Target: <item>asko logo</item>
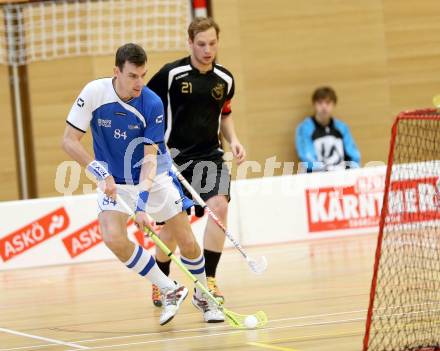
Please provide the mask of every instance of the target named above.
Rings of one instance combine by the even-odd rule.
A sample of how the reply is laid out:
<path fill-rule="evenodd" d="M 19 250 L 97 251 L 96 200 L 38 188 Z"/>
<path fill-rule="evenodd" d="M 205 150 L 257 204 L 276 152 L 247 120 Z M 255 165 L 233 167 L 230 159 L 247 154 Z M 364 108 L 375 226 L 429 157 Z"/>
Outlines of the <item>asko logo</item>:
<path fill-rule="evenodd" d="M 95 220 L 79 229 L 71 234 L 63 238 L 63 243 L 67 251 L 72 258 L 76 257 L 91 249 L 99 244 L 103 241 L 99 226 L 99 221 Z M 148 238 L 146 238 L 144 233 L 136 228 L 136 230 L 133 234 L 137 242 L 145 248 L 148 249 L 152 248 L 155 244 Z M 127 224 L 128 228 L 135 225 L 131 219 Z M 156 232 L 159 229 L 154 228 Z"/>
<path fill-rule="evenodd" d="M 61 207 L 53 211 L 27 225 L 7 235 L 0 239 L 0 255 L 5 262 L 29 250 L 64 231 L 69 225 L 69 217 L 64 207 Z"/>
<path fill-rule="evenodd" d="M 99 224 L 98 220 L 96 220 L 67 236 L 62 240 L 65 247 L 71 257 L 73 258 L 88 250 L 102 242 L 102 238 L 99 229 Z"/>
<path fill-rule="evenodd" d="M 378 226 L 383 202 L 383 191 L 384 177 L 367 177 L 359 178 L 355 185 L 340 187 L 329 187 L 306 190 L 306 197 L 308 221 L 310 232 L 372 227 Z M 440 219 L 440 200 L 438 184 L 438 177 L 429 177 L 409 180 L 394 181 L 390 185 L 388 200 L 387 223 L 402 223 Z"/>
<path fill-rule="evenodd" d="M 71 258 L 74 258 L 88 251 L 99 244 L 103 242 L 99 226 L 99 221 L 95 220 L 79 229 L 71 234 L 63 238 L 63 243 Z M 138 244 L 149 250 L 155 246 L 154 242 L 142 231 L 136 228 L 133 220 L 129 220 L 127 223 L 127 230 L 131 232 Z M 153 229 L 156 233 L 160 233 L 161 226 L 158 226 L 153 223 L 151 223 Z M 200 218 L 191 215 L 190 219 L 190 223 L 193 223 Z"/>

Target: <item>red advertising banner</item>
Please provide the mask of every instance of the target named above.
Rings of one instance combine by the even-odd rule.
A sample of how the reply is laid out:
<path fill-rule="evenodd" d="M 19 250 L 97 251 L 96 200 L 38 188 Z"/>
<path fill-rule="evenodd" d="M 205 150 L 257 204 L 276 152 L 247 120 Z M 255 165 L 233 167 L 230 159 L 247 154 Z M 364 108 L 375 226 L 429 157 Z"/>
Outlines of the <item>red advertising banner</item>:
<path fill-rule="evenodd" d="M 62 240 L 65 247 L 70 256 L 73 258 L 87 251 L 102 242 L 102 238 L 100 232 L 98 219 L 79 229 L 71 234 L 67 236 Z"/>
<path fill-rule="evenodd" d="M 388 199 L 388 205 L 387 222 L 392 224 L 397 223 L 422 222 L 440 219 L 440 207 L 439 178 L 437 177 L 427 177 L 416 179 L 395 181 L 390 184 L 390 191 Z"/>
<path fill-rule="evenodd" d="M 329 187 L 306 190 L 306 195 L 308 222 L 310 232 L 315 232 L 356 228 L 373 227 L 378 225 L 380 216 L 380 210 L 382 203 L 383 193 L 359 193 L 354 185 L 339 188 Z"/>
<path fill-rule="evenodd" d="M 374 227 L 378 225 L 379 221 L 383 197 L 384 175 L 378 175 L 376 176 L 361 176 L 351 185 L 346 185 L 339 187 L 334 186 L 311 189 L 306 189 L 306 202 L 309 232 L 313 233 L 325 231 Z"/>
<path fill-rule="evenodd" d="M 17 230 L 5 236 L 0 239 L 0 255 L 4 262 L 5 262 L 27 251 L 64 231 L 69 225 L 69 217 L 64 207 L 61 207 L 53 211 Z"/>
<path fill-rule="evenodd" d="M 70 219 L 65 207 L 60 207 L 55 210 L 4 236 L 0 235 L 0 256 L 4 263 L 34 248 L 38 245 L 65 231 L 70 226 Z M 72 259 L 86 252 L 99 244 L 103 241 L 100 231 L 98 219 L 96 219 L 62 238 L 62 242 L 67 252 Z M 131 232 L 134 236 L 135 240 L 146 249 L 150 249 L 154 247 L 154 242 L 140 230 L 134 227 L 134 223 L 131 219 L 127 224 L 127 228 L 131 228 Z M 156 233 L 160 232 L 161 227 L 151 223 Z M 191 224 L 199 219 L 194 216 L 190 216 Z"/>
<path fill-rule="evenodd" d="M 305 190 L 309 231 L 312 233 L 325 231 L 374 227 L 378 227 L 383 199 L 383 191 L 384 177 L 380 176 L 359 178 L 355 184 L 350 186 L 313 188 Z M 438 186 L 438 177 L 426 177 L 407 180 L 392 181 L 390 185 L 387 219 L 389 223 L 403 223 L 427 221 L 440 219 L 440 199 Z"/>
<path fill-rule="evenodd" d="M 74 258 L 91 249 L 103 241 L 100 230 L 99 225 L 99 221 L 95 220 L 67 236 L 62 239 L 64 245 L 71 258 Z M 134 236 L 137 242 L 145 248 L 148 249 L 154 247 L 154 243 L 149 238 L 145 236 L 145 233 L 139 230 L 135 231 Z M 134 223 L 131 219 L 127 224 L 127 228 L 135 224 Z M 154 227 L 155 231 L 158 232 L 160 228 Z"/>

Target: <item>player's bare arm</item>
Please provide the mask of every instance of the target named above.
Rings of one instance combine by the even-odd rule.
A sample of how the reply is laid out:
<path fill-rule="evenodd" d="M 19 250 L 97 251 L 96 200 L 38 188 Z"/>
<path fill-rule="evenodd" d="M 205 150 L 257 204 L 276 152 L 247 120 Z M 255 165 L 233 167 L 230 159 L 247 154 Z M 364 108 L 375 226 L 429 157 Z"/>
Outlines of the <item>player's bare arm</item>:
<path fill-rule="evenodd" d="M 86 167 L 94 161 L 93 157 L 89 154 L 82 144 L 81 141 L 84 135 L 85 134 L 67 123 L 65 130 L 62 141 L 62 147 L 65 152 L 74 160 L 80 164 L 81 166 Z M 114 179 L 110 174 L 100 184 L 101 191 L 102 189 L 106 195 L 114 200 L 116 197 L 116 185 Z"/>
<path fill-rule="evenodd" d="M 246 158 L 246 150 L 240 142 L 237 136 L 235 129 L 234 123 L 231 115 L 227 115 L 229 116 L 224 116 L 221 121 L 221 131 L 225 138 L 229 144 L 232 152 L 237 161 L 237 164 L 240 164 L 244 162 Z"/>
<path fill-rule="evenodd" d="M 154 178 L 155 178 L 157 169 L 157 145 L 144 145 L 144 159 L 141 168 L 139 187 L 139 193 L 141 194 L 139 200 L 144 203 L 138 203 L 138 208 L 141 211 L 136 211 L 135 221 L 136 225 L 140 228 L 150 227 L 150 222 L 148 216 L 144 210 L 146 208 L 140 208 L 145 205 L 146 201 L 145 197 L 147 197 L 152 187 Z"/>

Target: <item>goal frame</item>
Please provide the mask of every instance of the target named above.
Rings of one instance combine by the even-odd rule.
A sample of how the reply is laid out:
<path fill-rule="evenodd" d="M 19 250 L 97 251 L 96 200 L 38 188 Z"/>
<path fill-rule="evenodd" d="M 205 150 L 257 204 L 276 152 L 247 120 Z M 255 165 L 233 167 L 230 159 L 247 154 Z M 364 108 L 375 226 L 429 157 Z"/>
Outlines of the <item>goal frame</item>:
<path fill-rule="evenodd" d="M 404 120 L 440 120 L 440 110 L 433 108 L 427 108 L 423 109 L 410 110 L 399 113 L 395 119 L 391 129 L 391 136 L 387 164 L 383 201 L 379 225 L 379 234 L 378 234 L 372 280 L 371 284 L 368 309 L 362 351 L 368 351 L 370 337 L 370 333 L 374 307 L 377 285 L 378 274 L 382 250 L 383 236 L 385 223 L 388 213 L 388 202 L 391 179 L 393 161 L 394 157 L 395 145 L 399 123 Z M 419 351 L 440 351 L 440 348 L 424 348 Z M 436 113 L 438 115 L 432 115 Z"/>

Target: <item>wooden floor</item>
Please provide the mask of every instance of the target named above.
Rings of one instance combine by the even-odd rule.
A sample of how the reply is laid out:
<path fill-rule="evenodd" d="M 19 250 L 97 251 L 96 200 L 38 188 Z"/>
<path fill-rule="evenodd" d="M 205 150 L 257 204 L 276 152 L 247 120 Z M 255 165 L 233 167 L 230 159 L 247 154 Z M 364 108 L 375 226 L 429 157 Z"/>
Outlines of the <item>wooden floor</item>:
<path fill-rule="evenodd" d="M 38 350 L 59 351 L 87 349 L 92 350 L 216 350 L 299 350 L 360 350 L 362 342 L 375 245 L 375 235 L 366 235 L 356 237 L 303 242 L 249 249 L 252 256 L 266 255 L 270 266 L 264 275 L 256 276 L 248 270 L 247 265 L 235 251 L 229 250 L 223 255 L 219 275 L 219 284 L 225 293 L 227 307 L 239 313 L 252 313 L 260 309 L 266 312 L 270 321 L 264 329 L 243 331 L 230 328 L 227 324 L 208 325 L 202 322 L 201 315 L 192 306 L 188 298 L 174 321 L 164 327 L 158 325 L 159 310 L 153 307 L 150 301 L 150 285 L 115 261 L 38 269 L 0 272 L 0 350 Z M 174 269 L 171 273 L 181 281 L 186 280 Z"/>

